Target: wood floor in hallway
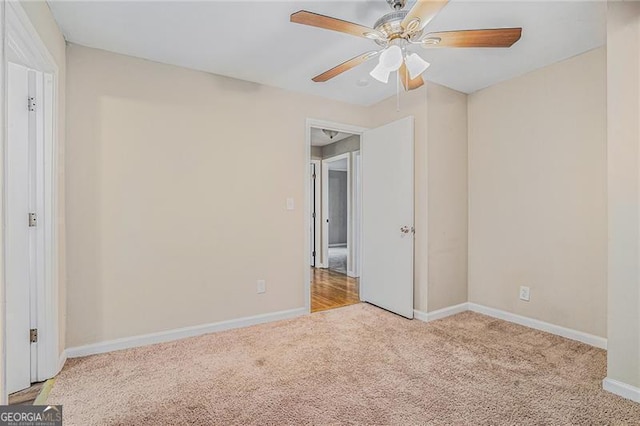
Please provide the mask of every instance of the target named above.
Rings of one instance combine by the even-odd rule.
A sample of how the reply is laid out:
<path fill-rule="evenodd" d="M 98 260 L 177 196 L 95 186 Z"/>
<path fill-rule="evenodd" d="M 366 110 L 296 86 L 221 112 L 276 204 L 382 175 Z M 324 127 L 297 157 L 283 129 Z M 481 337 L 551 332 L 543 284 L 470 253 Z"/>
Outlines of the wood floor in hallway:
<path fill-rule="evenodd" d="M 328 269 L 312 268 L 311 273 L 311 312 L 316 312 L 359 303 L 359 280 L 337 272 Z"/>

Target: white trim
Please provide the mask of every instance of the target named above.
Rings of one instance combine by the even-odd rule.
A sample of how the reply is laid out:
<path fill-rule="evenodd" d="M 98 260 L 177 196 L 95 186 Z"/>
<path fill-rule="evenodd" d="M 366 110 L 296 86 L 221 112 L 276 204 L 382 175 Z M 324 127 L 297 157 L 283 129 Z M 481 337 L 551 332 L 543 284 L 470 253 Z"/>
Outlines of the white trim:
<path fill-rule="evenodd" d="M 20 3 L 15 1 L 7 1 L 6 16 L 6 31 L 7 59 L 13 62 L 18 61 L 23 65 L 43 72 L 58 73 L 58 68 L 56 62 L 39 35 Z"/>
<path fill-rule="evenodd" d="M 362 231 L 361 222 L 362 205 L 361 190 L 361 155 L 360 150 L 352 151 L 352 197 L 353 203 L 352 216 L 351 220 L 353 224 L 351 233 L 352 237 L 352 244 L 350 248 L 352 259 L 351 267 L 352 273 L 351 277 L 359 278 L 361 267 L 361 260 L 360 256 L 362 243 L 361 238 Z"/>
<path fill-rule="evenodd" d="M 428 315 L 428 313 L 427 312 L 415 309 L 414 310 L 414 319 L 424 322 L 429 322 Z"/>
<path fill-rule="evenodd" d="M 323 120 L 317 119 L 310 118 L 306 119 L 307 129 L 312 127 L 330 130 L 335 130 L 339 132 L 346 133 L 350 133 L 356 135 L 360 135 L 365 132 L 368 128 L 346 124 Z M 311 141 L 309 138 L 309 148 L 311 145 Z"/>
<path fill-rule="evenodd" d="M 630 400 L 636 402 L 640 403 L 640 388 L 606 377 L 602 383 L 604 390 Z"/>
<path fill-rule="evenodd" d="M 216 332 L 287 319 L 298 317 L 308 314 L 306 308 L 298 308 L 290 310 L 264 314 L 236 319 L 170 330 L 142 335 L 123 338 L 70 348 L 66 348 L 66 356 L 73 358 L 144 346 L 159 343 L 172 341 Z"/>
<path fill-rule="evenodd" d="M 57 199 L 58 187 L 56 154 L 58 150 L 57 132 L 58 112 L 57 107 L 58 85 L 58 66 L 19 2 L 2 2 L 7 5 L 5 9 L 6 39 L 6 50 L 2 65 L 4 71 L 8 61 L 14 62 L 43 73 L 45 83 L 43 100 L 39 104 L 44 108 L 51 108 L 44 116 L 45 129 L 43 136 L 43 149 L 41 153 L 42 178 L 45 184 L 41 193 L 43 211 L 38 212 L 40 219 L 42 248 L 44 256 L 38 271 L 41 278 L 37 285 L 37 294 L 39 341 L 37 345 L 37 380 L 45 380 L 57 374 L 59 362 L 59 328 L 58 307 L 59 303 L 58 270 Z M 6 128 L 4 128 L 2 150 L 6 153 Z M 3 107 L 3 121 L 6 121 L 6 103 Z M 6 88 L 6 77 L 3 72 L 2 86 Z M 4 353 L 2 363 L 6 360 Z"/>
<path fill-rule="evenodd" d="M 496 318 L 504 320 L 531 328 L 543 331 L 603 349 L 607 349 L 607 339 L 597 336 L 542 321 L 500 310 L 473 303 L 469 303 L 469 310 Z"/>
<path fill-rule="evenodd" d="M 468 303 L 464 303 L 444 308 L 431 312 L 426 312 L 418 310 L 414 310 L 414 318 L 415 318 L 421 321 L 428 322 L 437 320 L 445 318 L 468 310 Z"/>
<path fill-rule="evenodd" d="M 339 131 L 353 134 L 361 136 L 367 129 L 362 127 L 311 118 L 307 118 L 305 122 L 305 159 L 306 169 L 304 187 L 305 210 L 304 221 L 304 245 L 303 249 L 304 257 L 304 279 L 303 286 L 305 293 L 305 310 L 310 313 L 311 303 L 311 269 L 308 265 L 308 260 L 310 257 L 310 243 L 309 239 L 310 215 L 310 198 L 309 193 L 310 183 L 309 178 L 311 155 L 311 128 L 313 127 Z M 323 268 L 328 266 L 323 258 Z M 362 282 L 359 287 L 362 289 Z"/>
<path fill-rule="evenodd" d="M 428 322 L 440 319 L 466 311 L 471 311 L 520 325 L 584 343 L 602 349 L 607 349 L 607 339 L 601 337 L 534 319 L 478 304 L 467 302 L 431 312 L 426 312 L 418 310 L 414 310 L 414 317 L 421 321 Z"/>

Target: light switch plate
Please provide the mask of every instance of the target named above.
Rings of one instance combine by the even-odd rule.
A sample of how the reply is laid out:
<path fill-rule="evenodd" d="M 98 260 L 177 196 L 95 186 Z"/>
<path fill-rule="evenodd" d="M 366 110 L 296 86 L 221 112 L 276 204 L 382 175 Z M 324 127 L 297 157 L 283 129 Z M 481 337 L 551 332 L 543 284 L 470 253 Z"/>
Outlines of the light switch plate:
<path fill-rule="evenodd" d="M 258 280 L 257 283 L 257 292 L 258 294 L 265 293 L 266 291 L 266 281 L 264 280 Z"/>
<path fill-rule="evenodd" d="M 520 289 L 520 293 L 519 298 L 524 301 L 530 301 L 530 288 L 525 286 L 521 286 Z"/>

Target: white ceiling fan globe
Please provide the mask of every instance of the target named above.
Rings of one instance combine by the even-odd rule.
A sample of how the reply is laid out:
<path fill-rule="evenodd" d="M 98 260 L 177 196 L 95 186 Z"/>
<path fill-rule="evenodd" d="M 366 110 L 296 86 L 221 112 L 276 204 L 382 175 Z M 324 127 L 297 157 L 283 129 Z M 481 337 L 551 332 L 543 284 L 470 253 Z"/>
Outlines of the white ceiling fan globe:
<path fill-rule="evenodd" d="M 418 54 L 414 53 L 410 53 L 405 60 L 405 64 L 407 68 L 409 75 L 410 79 L 412 80 L 416 78 L 424 72 L 431 64 L 421 58 Z"/>
<path fill-rule="evenodd" d="M 383 83 L 387 83 L 389 78 L 390 73 L 399 69 L 403 62 L 403 58 L 402 49 L 396 45 L 392 45 L 383 51 L 380 57 L 378 65 L 371 71 L 370 75 L 377 80 Z"/>

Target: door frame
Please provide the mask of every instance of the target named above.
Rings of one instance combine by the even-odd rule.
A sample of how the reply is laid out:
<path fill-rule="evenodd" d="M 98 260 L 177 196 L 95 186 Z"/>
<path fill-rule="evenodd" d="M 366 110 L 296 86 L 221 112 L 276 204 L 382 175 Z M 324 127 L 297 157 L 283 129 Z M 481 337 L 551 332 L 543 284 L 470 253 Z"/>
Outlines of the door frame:
<path fill-rule="evenodd" d="M 311 153 L 311 128 L 319 128 L 358 135 L 362 145 L 362 135 L 368 129 L 364 127 L 312 118 L 307 118 L 305 124 L 305 169 L 304 194 L 305 204 L 304 227 L 304 245 L 303 249 L 304 257 L 304 280 L 303 285 L 305 296 L 305 309 L 309 314 L 311 311 L 311 269 L 308 263 L 310 256 L 310 213 L 311 209 L 310 202 L 310 175 Z"/>
<path fill-rule="evenodd" d="M 6 98 L 7 76 L 6 71 L 8 62 L 18 63 L 43 74 L 43 99 L 38 101 L 39 107 L 43 108 L 44 124 L 37 140 L 38 163 L 36 169 L 36 174 L 40 184 L 37 194 L 38 222 L 36 251 L 41 254 L 36 266 L 37 270 L 36 291 L 36 317 L 39 336 L 36 351 L 36 372 L 35 380 L 44 380 L 55 376 L 61 368 L 64 361 L 64 355 L 60 356 L 59 337 L 59 247 L 59 239 L 57 228 L 59 221 L 57 212 L 59 187 L 58 174 L 58 105 L 59 75 L 58 66 L 19 2 L 2 2 L 4 9 L 4 20 L 6 31 L 3 45 L 2 68 L 2 122 L 7 123 L 7 102 Z M 4 264 L 5 260 L 5 237 L 2 233 L 2 244 L 0 244 L 0 260 L 2 267 L 0 290 L 2 326 L 0 331 L 2 343 L 0 398 L 2 403 L 7 402 L 6 385 L 6 338 L 4 326 L 6 322 L 5 299 L 6 280 Z M 2 170 L 0 180 L 2 211 L 6 210 L 6 176 L 7 128 L 3 125 L 0 144 L 2 151 Z M 2 224 L 5 218 L 3 212 Z"/>
<path fill-rule="evenodd" d="M 324 259 L 321 252 L 321 243 L 322 207 L 321 181 L 323 174 L 321 168 L 322 160 L 310 160 L 310 164 L 314 164 L 316 176 L 314 188 L 315 196 L 314 203 L 315 201 L 315 209 L 316 215 L 314 220 L 315 224 L 314 231 L 314 250 L 316 254 L 315 259 L 315 268 L 324 268 Z M 310 212 L 311 210 L 311 204 L 310 206 Z"/>
<path fill-rule="evenodd" d="M 352 246 L 352 227 L 351 223 L 352 219 L 352 209 L 351 202 L 352 195 L 351 190 L 351 153 L 346 153 L 337 155 L 322 160 L 322 229 L 322 245 L 323 267 L 328 268 L 329 266 L 328 256 L 329 242 L 329 225 L 327 221 L 329 217 L 329 168 L 331 163 L 347 159 L 347 222 L 347 271 L 346 275 L 350 276 L 351 268 L 351 255 L 350 251 Z"/>
<path fill-rule="evenodd" d="M 353 202 L 352 207 L 352 216 L 351 221 L 352 225 L 352 245 L 350 246 L 351 260 L 351 271 L 348 271 L 348 276 L 357 278 L 360 277 L 361 263 L 362 226 L 361 228 L 362 216 L 361 165 L 361 151 L 358 150 L 351 153 L 352 175 L 352 179 L 351 198 Z"/>

